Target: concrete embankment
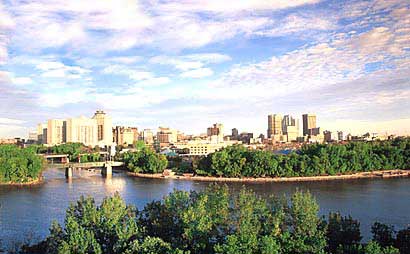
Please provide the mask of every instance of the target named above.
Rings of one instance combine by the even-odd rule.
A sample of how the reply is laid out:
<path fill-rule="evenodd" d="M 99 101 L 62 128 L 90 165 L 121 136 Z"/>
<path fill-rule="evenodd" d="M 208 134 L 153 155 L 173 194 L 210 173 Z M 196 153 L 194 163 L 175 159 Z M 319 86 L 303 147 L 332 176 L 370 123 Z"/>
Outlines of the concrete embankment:
<path fill-rule="evenodd" d="M 237 178 L 223 177 L 215 177 L 203 176 L 173 175 L 165 176 L 162 174 L 143 174 L 139 173 L 127 172 L 128 175 L 142 178 L 163 179 L 189 180 L 194 181 L 227 182 L 291 182 L 314 181 L 344 180 L 358 179 L 375 178 L 383 178 L 406 177 L 410 177 L 410 170 L 381 170 L 377 171 L 367 172 L 354 173 L 354 174 L 318 176 L 294 177 L 258 177 L 254 178 L 250 177 Z"/>

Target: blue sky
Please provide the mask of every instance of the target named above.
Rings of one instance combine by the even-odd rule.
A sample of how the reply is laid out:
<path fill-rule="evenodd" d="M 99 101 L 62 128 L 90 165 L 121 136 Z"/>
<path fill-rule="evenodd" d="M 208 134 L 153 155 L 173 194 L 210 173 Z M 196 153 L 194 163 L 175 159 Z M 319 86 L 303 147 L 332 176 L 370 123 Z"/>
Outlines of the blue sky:
<path fill-rule="evenodd" d="M 227 130 L 236 126 L 240 131 L 266 133 L 267 115 L 271 113 L 291 114 L 300 119 L 302 113 L 316 113 L 322 129 L 360 133 L 365 131 L 410 134 L 410 2 L 406 0 L 375 1 L 267 0 L 242 1 L 238 0 L 130 1 L 44 0 L 30 1 L 0 0 L 0 137 L 24 136 L 38 124 L 49 118 L 63 118 L 82 115 L 91 116 L 96 109 L 102 109 L 113 115 L 114 124 L 156 129 L 160 125 L 176 128 L 188 133 L 201 133 L 213 122 L 223 122 Z"/>

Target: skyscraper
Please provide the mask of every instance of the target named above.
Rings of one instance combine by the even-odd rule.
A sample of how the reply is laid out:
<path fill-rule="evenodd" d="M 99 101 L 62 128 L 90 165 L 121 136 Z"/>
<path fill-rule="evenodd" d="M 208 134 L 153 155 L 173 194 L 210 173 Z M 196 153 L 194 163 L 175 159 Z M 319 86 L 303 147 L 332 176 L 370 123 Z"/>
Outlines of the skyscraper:
<path fill-rule="evenodd" d="M 296 141 L 298 136 L 299 136 L 299 121 L 291 116 L 292 115 L 286 115 L 283 117 L 282 124 L 282 128 L 283 134 L 287 136 L 287 142 Z"/>
<path fill-rule="evenodd" d="M 272 114 L 274 115 L 268 115 L 268 127 L 267 134 L 268 138 L 271 138 L 272 135 L 281 135 L 283 134 L 282 127 L 282 121 L 283 119 L 281 115 L 277 114 Z"/>
<path fill-rule="evenodd" d="M 223 142 L 224 135 L 223 130 L 223 124 L 214 123 L 213 126 L 207 128 L 207 136 L 213 140 L 214 140 L 217 142 Z"/>
<path fill-rule="evenodd" d="M 66 120 L 49 119 L 47 123 L 47 133 L 46 138 L 48 146 L 49 145 L 56 145 L 67 142 L 66 141 Z"/>
<path fill-rule="evenodd" d="M 100 145 L 111 145 L 113 141 L 112 124 L 112 118 L 105 113 L 104 111 L 98 110 L 97 110 L 93 117 L 93 119 L 95 119 L 97 123 L 97 135 L 98 141 Z"/>
<path fill-rule="evenodd" d="M 233 128 L 232 130 L 231 139 L 234 140 L 238 140 L 239 136 L 239 132 L 237 128 Z"/>
<path fill-rule="evenodd" d="M 93 146 L 93 147 L 98 145 L 98 132 L 97 121 L 94 119 L 87 118 L 83 116 L 78 118 L 73 118 L 67 119 L 67 142 L 78 143 L 82 143 L 87 146 Z M 111 142 L 106 145 L 112 144 L 112 140 Z"/>
<path fill-rule="evenodd" d="M 313 133 L 309 130 L 313 129 L 316 129 L 316 115 L 312 114 L 304 114 L 302 115 L 303 123 L 303 135 L 310 135 Z"/>

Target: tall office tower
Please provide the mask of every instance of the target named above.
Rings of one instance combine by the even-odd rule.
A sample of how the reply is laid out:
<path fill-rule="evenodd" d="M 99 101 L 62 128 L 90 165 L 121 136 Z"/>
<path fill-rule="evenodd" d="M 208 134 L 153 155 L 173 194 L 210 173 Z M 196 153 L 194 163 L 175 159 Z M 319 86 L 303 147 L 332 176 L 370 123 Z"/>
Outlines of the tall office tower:
<path fill-rule="evenodd" d="M 311 135 L 312 132 L 309 130 L 314 129 L 316 129 L 316 115 L 312 114 L 304 114 L 302 115 L 303 123 L 303 135 Z M 316 134 L 316 131 L 315 132 Z"/>
<path fill-rule="evenodd" d="M 97 124 L 97 134 L 98 142 L 100 146 L 107 146 L 111 145 L 113 141 L 112 124 L 112 118 L 105 113 L 104 111 L 99 110 L 94 114 L 95 115 L 91 118 L 96 120 Z"/>
<path fill-rule="evenodd" d="M 138 141 L 139 136 L 138 132 L 138 128 L 134 127 L 130 127 L 116 126 L 113 130 L 113 134 L 114 142 L 118 145 L 130 145 L 134 144 L 134 142 Z"/>
<path fill-rule="evenodd" d="M 327 130 L 326 129 L 323 133 L 324 137 L 324 141 L 327 142 L 331 142 L 333 140 L 332 137 L 332 132 Z"/>
<path fill-rule="evenodd" d="M 152 130 L 148 129 L 144 129 L 142 133 L 142 137 L 141 137 L 144 142 L 144 143 L 149 144 L 153 144 L 154 142 L 153 134 Z"/>
<path fill-rule="evenodd" d="M 223 124 L 214 123 L 213 126 L 207 128 L 207 136 L 211 138 L 211 139 L 216 141 L 217 142 L 223 142 L 224 135 L 223 130 Z"/>
<path fill-rule="evenodd" d="M 91 119 L 83 116 L 78 118 L 73 118 L 67 119 L 67 142 L 82 143 L 87 146 L 91 146 L 93 147 L 99 145 L 98 136 L 98 128 L 96 119 Z M 112 144 L 112 139 L 111 142 L 106 144 Z M 112 135 L 112 128 L 111 130 L 111 137 Z"/>
<path fill-rule="evenodd" d="M 232 130 L 231 139 L 234 140 L 238 140 L 239 136 L 239 132 L 237 128 L 233 128 Z"/>
<path fill-rule="evenodd" d="M 37 131 L 38 143 L 41 144 L 47 144 L 47 124 L 41 124 L 41 123 L 37 125 Z"/>
<path fill-rule="evenodd" d="M 340 141 L 344 141 L 345 139 L 345 137 L 343 131 L 337 131 L 337 140 Z"/>
<path fill-rule="evenodd" d="M 48 146 L 49 145 L 58 145 L 66 142 L 66 121 L 62 120 L 53 119 L 49 119 L 47 123 L 47 133 L 46 138 Z"/>
<path fill-rule="evenodd" d="M 299 121 L 291 116 L 290 115 L 286 115 L 283 117 L 282 124 L 282 130 L 283 134 L 287 136 L 287 142 L 296 141 L 298 136 L 299 136 Z"/>
<path fill-rule="evenodd" d="M 176 130 L 165 127 L 159 127 L 157 134 L 157 139 L 160 144 L 163 143 L 176 143 L 178 135 L 176 134 L 178 133 Z"/>
<path fill-rule="evenodd" d="M 281 115 L 277 114 L 272 114 L 274 115 L 268 115 L 268 123 L 267 138 L 271 138 L 272 135 L 281 135 L 283 134 L 282 127 L 282 121 L 283 119 Z"/>

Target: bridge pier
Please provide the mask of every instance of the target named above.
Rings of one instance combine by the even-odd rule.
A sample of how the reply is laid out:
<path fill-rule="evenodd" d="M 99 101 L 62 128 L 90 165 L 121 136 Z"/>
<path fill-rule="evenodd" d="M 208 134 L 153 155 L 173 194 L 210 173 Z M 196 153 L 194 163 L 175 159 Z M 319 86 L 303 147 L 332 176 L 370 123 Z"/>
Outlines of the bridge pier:
<path fill-rule="evenodd" d="M 111 177 L 112 175 L 112 165 L 109 163 L 105 163 L 101 171 L 102 175 L 106 177 Z"/>
<path fill-rule="evenodd" d="M 65 177 L 70 179 L 70 177 L 71 179 L 73 175 L 73 171 L 72 167 L 66 167 L 65 170 Z"/>

